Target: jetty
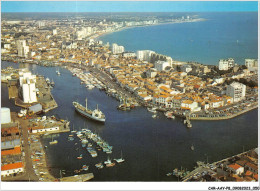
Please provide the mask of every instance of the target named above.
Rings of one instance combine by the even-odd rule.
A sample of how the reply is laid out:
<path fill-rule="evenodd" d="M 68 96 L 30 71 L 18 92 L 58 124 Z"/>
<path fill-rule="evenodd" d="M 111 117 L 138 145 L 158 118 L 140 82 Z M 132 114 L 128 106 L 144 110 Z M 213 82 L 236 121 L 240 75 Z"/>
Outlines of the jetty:
<path fill-rule="evenodd" d="M 59 179 L 61 183 L 62 182 L 84 182 L 94 178 L 94 174 L 92 173 L 89 173 L 85 174 L 77 175 L 65 177 Z"/>

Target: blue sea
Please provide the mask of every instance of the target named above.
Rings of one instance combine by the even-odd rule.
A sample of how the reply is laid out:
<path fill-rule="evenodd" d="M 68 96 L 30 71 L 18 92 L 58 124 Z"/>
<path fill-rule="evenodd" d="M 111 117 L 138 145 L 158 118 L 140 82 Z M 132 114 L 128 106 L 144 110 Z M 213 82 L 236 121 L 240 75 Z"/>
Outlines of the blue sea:
<path fill-rule="evenodd" d="M 258 58 L 258 16 L 257 12 L 221 12 L 219 13 L 195 13 L 201 18 L 208 19 L 205 21 L 199 22 L 167 24 L 151 26 L 131 28 L 117 32 L 112 33 L 99 37 L 103 42 L 116 43 L 124 46 L 127 51 L 147 50 L 152 50 L 165 55 L 171 56 L 174 60 L 187 61 L 194 61 L 211 65 L 217 65 L 219 59 L 227 58 L 231 57 L 235 59 L 236 63 L 243 65 L 245 58 Z"/>

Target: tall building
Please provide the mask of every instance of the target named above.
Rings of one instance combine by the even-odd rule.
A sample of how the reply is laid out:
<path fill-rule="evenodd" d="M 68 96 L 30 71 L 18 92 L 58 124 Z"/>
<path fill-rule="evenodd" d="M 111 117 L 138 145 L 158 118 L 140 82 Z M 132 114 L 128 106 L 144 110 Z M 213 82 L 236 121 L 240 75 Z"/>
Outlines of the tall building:
<path fill-rule="evenodd" d="M 138 59 L 142 61 L 146 61 L 150 62 L 151 56 L 152 53 L 156 53 L 154 51 L 148 50 L 139 50 L 141 51 L 137 51 L 137 59 Z"/>
<path fill-rule="evenodd" d="M 57 29 L 53 29 L 53 35 L 57 35 Z"/>
<path fill-rule="evenodd" d="M 229 69 L 234 67 L 235 63 L 233 58 L 229 58 L 227 59 L 223 59 L 219 60 L 219 70 L 229 70 Z"/>
<path fill-rule="evenodd" d="M 36 79 L 36 75 L 32 75 L 31 72 L 22 72 L 24 71 L 20 72 L 19 73 L 20 88 L 21 86 L 22 88 L 23 102 L 26 103 L 30 103 L 37 102 L 36 91 L 36 85 L 35 87 Z"/>
<path fill-rule="evenodd" d="M 26 40 L 17 40 L 16 43 L 18 52 L 18 56 L 21 57 L 28 57 L 29 50 L 29 46 L 26 46 Z"/>
<path fill-rule="evenodd" d="M 119 46 L 115 43 L 113 43 L 112 46 L 112 54 L 119 54 L 124 52 L 124 47 L 123 46 Z"/>
<path fill-rule="evenodd" d="M 37 23 L 39 28 L 42 27 L 46 26 L 45 25 L 45 22 L 43 21 L 38 21 Z"/>
<path fill-rule="evenodd" d="M 156 61 L 154 65 L 154 67 L 157 71 L 161 71 L 165 70 L 166 67 L 171 65 L 167 62 L 163 61 Z"/>
<path fill-rule="evenodd" d="M 257 73 L 258 69 L 258 59 L 245 59 L 245 65 L 248 69 L 250 71 L 256 71 Z"/>
<path fill-rule="evenodd" d="M 237 102 L 243 100 L 245 98 L 246 90 L 246 85 L 242 84 L 243 83 L 234 82 L 233 83 L 227 86 L 226 94 L 231 97 L 233 98 L 233 102 Z"/>

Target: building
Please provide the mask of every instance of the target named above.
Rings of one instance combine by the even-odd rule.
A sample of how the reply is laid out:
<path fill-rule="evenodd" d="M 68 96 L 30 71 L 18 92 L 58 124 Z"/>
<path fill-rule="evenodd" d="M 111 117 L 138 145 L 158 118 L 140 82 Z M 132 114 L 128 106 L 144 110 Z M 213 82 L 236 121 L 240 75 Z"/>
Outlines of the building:
<path fill-rule="evenodd" d="M 246 89 L 246 85 L 236 82 L 233 82 L 233 83 L 227 86 L 226 95 L 231 97 L 233 98 L 233 102 L 237 102 L 240 101 L 245 98 Z"/>
<path fill-rule="evenodd" d="M 170 65 L 168 62 L 162 61 L 158 60 L 160 61 L 156 61 L 154 65 L 154 68 L 158 71 L 164 71 L 167 66 L 171 66 Z"/>
<path fill-rule="evenodd" d="M 146 72 L 146 76 L 149 78 L 153 78 L 157 75 L 157 71 L 155 69 L 151 68 L 147 71 Z"/>
<path fill-rule="evenodd" d="M 240 174 L 244 173 L 244 167 L 241 166 L 235 163 L 233 164 L 228 165 L 228 167 L 233 173 L 237 175 L 242 175 Z"/>
<path fill-rule="evenodd" d="M 29 46 L 26 46 L 26 40 L 17 40 L 16 42 L 18 54 L 19 57 L 28 57 L 29 50 Z"/>
<path fill-rule="evenodd" d="M 258 60 L 256 59 L 245 59 L 245 65 L 248 69 L 250 71 L 257 71 L 258 69 Z"/>
<path fill-rule="evenodd" d="M 57 29 L 53 29 L 53 35 L 57 35 Z"/>
<path fill-rule="evenodd" d="M 112 46 L 112 54 L 120 54 L 124 52 L 124 47 L 123 46 L 119 46 L 115 43 L 113 43 Z"/>
<path fill-rule="evenodd" d="M 4 124 L 12 122 L 11 121 L 11 116 L 10 109 L 9 108 L 1 107 L 1 124 Z"/>
<path fill-rule="evenodd" d="M 229 70 L 229 69 L 234 67 L 235 63 L 233 58 L 229 58 L 227 59 L 223 59 L 219 60 L 219 70 Z"/>
<path fill-rule="evenodd" d="M 124 52 L 123 55 L 123 57 L 127 58 L 131 58 L 136 57 L 136 53 L 132 52 Z"/>
<path fill-rule="evenodd" d="M 146 61 L 150 62 L 151 57 L 152 53 L 156 53 L 154 51 L 148 50 L 141 50 L 136 52 L 138 53 L 135 55 L 137 55 L 137 59 L 138 59 L 142 61 Z"/>
<path fill-rule="evenodd" d="M 181 71 L 184 72 L 188 73 L 192 71 L 192 67 L 190 65 L 184 64 L 185 65 L 181 65 L 180 68 Z"/>
<path fill-rule="evenodd" d="M 22 162 L 18 162 L 16 163 L 8 164 L 1 166 L 1 176 L 5 177 L 8 176 L 13 175 L 18 173 L 22 173 L 24 170 L 24 163 Z"/>
<path fill-rule="evenodd" d="M 20 87 L 22 87 L 23 102 L 26 103 L 30 103 L 37 102 L 36 91 L 36 85 L 35 87 L 36 79 L 36 75 L 32 75 L 31 72 L 19 72 L 20 78 L 19 76 L 20 83 Z"/>

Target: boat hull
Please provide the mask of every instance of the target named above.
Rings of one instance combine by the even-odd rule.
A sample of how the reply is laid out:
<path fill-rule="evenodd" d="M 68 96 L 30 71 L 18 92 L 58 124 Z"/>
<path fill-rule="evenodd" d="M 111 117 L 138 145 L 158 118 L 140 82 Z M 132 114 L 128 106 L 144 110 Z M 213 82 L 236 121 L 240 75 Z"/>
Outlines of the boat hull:
<path fill-rule="evenodd" d="M 106 120 L 102 118 L 98 118 L 94 117 L 91 115 L 81 110 L 76 107 L 75 106 L 75 110 L 80 114 L 85 117 L 93 120 L 96 121 L 104 123 L 105 121 Z"/>

